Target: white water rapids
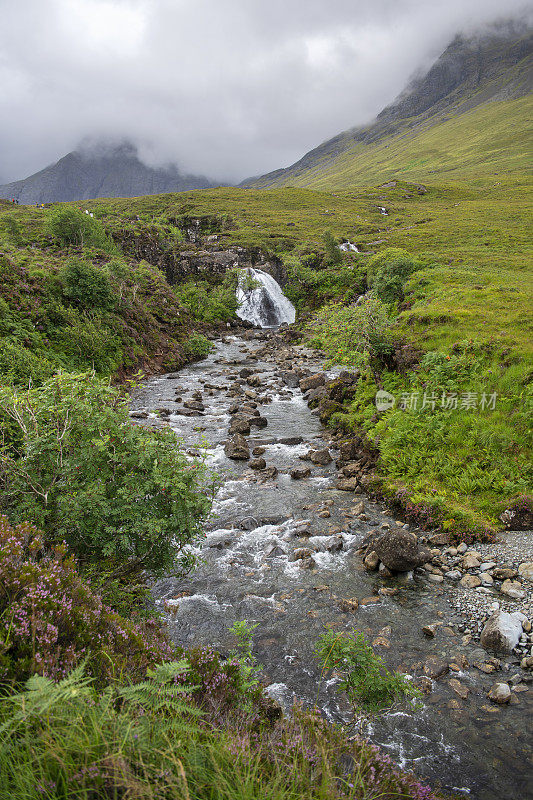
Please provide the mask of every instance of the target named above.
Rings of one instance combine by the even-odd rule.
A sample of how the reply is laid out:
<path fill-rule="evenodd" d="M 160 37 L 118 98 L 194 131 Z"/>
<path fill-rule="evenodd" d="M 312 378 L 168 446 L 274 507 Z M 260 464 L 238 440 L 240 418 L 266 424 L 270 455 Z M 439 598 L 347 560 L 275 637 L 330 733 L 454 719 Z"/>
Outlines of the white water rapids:
<path fill-rule="evenodd" d="M 285 295 L 276 280 L 266 272 L 248 267 L 243 273 L 260 285 L 255 288 L 248 289 L 244 286 L 239 286 L 236 293 L 239 304 L 237 314 L 241 319 L 263 328 L 276 327 L 283 323 L 293 323 L 295 319 L 295 308 Z"/>

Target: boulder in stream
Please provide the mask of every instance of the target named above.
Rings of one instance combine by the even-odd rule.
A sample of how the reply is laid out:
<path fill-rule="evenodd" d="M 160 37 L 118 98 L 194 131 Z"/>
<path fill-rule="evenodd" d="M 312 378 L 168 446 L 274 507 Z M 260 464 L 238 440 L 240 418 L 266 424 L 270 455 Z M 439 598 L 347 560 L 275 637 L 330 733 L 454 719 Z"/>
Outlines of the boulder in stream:
<path fill-rule="evenodd" d="M 381 562 L 390 570 L 397 572 L 406 572 L 414 569 L 432 560 L 432 555 L 429 549 L 420 546 L 416 536 L 408 531 L 403 529 L 382 534 L 376 541 L 373 547 Z"/>
<path fill-rule="evenodd" d="M 237 433 L 226 442 L 224 448 L 225 455 L 229 458 L 235 460 L 248 460 L 250 457 L 250 453 L 247 441 L 242 435 Z"/>

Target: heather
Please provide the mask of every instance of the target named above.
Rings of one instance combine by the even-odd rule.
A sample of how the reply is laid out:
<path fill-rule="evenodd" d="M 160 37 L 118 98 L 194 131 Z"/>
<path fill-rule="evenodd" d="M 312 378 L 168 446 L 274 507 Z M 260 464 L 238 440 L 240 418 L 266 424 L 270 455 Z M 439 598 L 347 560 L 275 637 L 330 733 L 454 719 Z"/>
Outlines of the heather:
<path fill-rule="evenodd" d="M 270 702 L 259 697 L 255 689 L 244 688 L 231 676 L 240 673 L 235 662 L 220 666 L 211 651 L 207 650 L 149 669 L 145 680 L 130 684 L 116 683 L 98 693 L 81 666 L 56 683 L 34 675 L 20 691 L 0 700 L 0 768 L 3 795 L 30 798 L 100 798 L 133 797 L 246 799 L 261 798 L 290 799 L 300 797 L 338 800 L 343 798 L 432 800 L 436 795 L 410 775 L 396 771 L 389 758 L 359 738 L 347 736 L 313 712 L 296 709 L 290 718 L 283 718 Z M 254 711 L 246 710 L 252 702 Z"/>

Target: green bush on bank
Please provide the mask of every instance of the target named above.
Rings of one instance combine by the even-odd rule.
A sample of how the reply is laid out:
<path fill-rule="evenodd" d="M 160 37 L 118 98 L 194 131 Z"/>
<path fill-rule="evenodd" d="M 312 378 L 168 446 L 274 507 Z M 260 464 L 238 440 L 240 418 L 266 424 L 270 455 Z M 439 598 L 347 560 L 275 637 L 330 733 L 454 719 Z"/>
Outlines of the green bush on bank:
<path fill-rule="evenodd" d="M 69 245 L 94 247 L 108 253 L 117 253 L 117 247 L 107 235 L 100 221 L 72 206 L 64 205 L 59 205 L 48 213 L 46 222 L 48 231 L 64 245 Z"/>
<path fill-rule="evenodd" d="M 97 563 L 103 558 L 115 565 L 117 575 L 127 575 L 146 570 L 153 573 L 189 570 L 195 560 L 186 546 L 200 534 L 202 521 L 209 511 L 212 486 L 201 461 L 189 462 L 177 445 L 175 435 L 170 431 L 131 425 L 128 416 L 128 399 L 91 373 L 71 374 L 59 373 L 37 388 L 21 391 L 8 387 L 0 390 L 0 400 L 5 414 L 19 435 L 5 444 L 1 452 L 0 470 L 4 488 L 2 503 L 4 509 L 14 521 L 30 520 L 44 530 L 48 540 L 54 542 L 65 541 L 82 563 Z"/>

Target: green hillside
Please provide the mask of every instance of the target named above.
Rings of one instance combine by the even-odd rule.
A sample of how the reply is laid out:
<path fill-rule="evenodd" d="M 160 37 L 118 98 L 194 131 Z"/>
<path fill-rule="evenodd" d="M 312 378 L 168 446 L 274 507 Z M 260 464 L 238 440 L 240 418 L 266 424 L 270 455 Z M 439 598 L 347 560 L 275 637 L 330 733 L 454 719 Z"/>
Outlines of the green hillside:
<path fill-rule="evenodd" d="M 279 177 L 258 179 L 256 186 L 280 186 L 287 185 L 331 190 L 351 189 L 355 186 L 375 185 L 394 179 L 425 182 L 437 179 L 439 183 L 466 179 L 475 184 L 486 184 L 510 175 L 519 176 L 530 168 L 532 157 L 532 122 L 533 100 L 529 96 L 514 100 L 495 102 L 477 107 L 465 113 L 421 130 L 408 130 L 375 143 L 357 143 L 337 156 L 324 158 L 297 175 L 282 173 Z"/>

